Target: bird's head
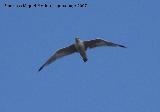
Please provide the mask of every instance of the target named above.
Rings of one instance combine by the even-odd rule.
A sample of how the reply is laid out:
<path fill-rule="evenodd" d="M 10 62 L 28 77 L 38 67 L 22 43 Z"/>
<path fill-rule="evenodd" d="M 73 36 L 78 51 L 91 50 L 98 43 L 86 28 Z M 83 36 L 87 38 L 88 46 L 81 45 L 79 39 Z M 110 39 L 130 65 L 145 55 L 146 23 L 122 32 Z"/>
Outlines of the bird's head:
<path fill-rule="evenodd" d="M 79 36 L 78 38 L 77 36 L 75 39 L 76 42 L 79 42 L 80 40 Z"/>

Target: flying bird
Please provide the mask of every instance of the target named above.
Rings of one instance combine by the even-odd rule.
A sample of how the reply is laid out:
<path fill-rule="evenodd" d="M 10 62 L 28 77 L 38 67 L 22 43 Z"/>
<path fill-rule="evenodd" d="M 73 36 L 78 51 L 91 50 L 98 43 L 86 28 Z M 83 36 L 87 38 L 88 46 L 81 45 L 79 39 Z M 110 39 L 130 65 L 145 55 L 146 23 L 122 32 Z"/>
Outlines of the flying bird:
<path fill-rule="evenodd" d="M 89 48 L 93 48 L 103 46 L 119 47 L 127 48 L 125 46 L 118 44 L 113 43 L 109 41 L 104 40 L 99 38 L 92 40 L 85 41 L 79 40 L 81 39 L 77 37 L 76 39 L 75 37 L 75 43 L 67 47 L 57 50 L 44 64 L 40 67 L 38 71 L 40 71 L 46 66 L 50 64 L 56 60 L 67 55 L 69 55 L 76 52 L 80 53 L 81 56 L 84 62 L 85 62 L 89 59 L 87 57 L 86 50 Z"/>

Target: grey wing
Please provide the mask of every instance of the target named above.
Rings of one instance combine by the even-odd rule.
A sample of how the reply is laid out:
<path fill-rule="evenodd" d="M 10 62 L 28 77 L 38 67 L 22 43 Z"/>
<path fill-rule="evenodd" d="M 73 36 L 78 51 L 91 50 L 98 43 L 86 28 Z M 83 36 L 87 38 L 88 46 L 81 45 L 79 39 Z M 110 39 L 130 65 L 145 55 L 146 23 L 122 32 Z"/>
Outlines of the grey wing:
<path fill-rule="evenodd" d="M 41 71 L 43 68 L 44 67 L 48 65 L 53 62 L 59 58 L 60 58 L 67 55 L 71 54 L 78 51 L 76 49 L 74 45 L 75 44 L 73 44 L 69 46 L 61 49 L 59 50 L 53 55 L 40 67 L 38 71 Z"/>
<path fill-rule="evenodd" d="M 127 48 L 125 46 L 118 44 L 112 43 L 112 42 L 100 39 L 94 39 L 96 40 L 84 41 L 85 49 L 89 48 L 93 48 L 103 46 L 109 46 L 116 47 L 120 47 Z"/>

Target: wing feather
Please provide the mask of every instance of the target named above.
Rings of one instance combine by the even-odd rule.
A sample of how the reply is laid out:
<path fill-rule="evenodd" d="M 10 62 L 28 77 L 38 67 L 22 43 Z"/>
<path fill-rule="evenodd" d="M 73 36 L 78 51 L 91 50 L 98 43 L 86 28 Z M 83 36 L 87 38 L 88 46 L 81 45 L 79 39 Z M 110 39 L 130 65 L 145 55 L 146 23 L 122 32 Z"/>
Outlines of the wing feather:
<path fill-rule="evenodd" d="M 74 44 L 73 44 L 69 46 L 58 50 L 59 51 L 55 51 L 57 52 L 53 54 L 55 55 L 53 55 L 40 67 L 38 71 L 40 71 L 46 66 L 50 64 L 56 60 L 64 56 L 69 55 L 75 52 L 77 52 L 77 51 Z"/>
<path fill-rule="evenodd" d="M 103 46 L 107 46 L 116 47 L 120 47 L 127 48 L 125 46 L 118 44 L 112 43 L 112 42 L 100 39 L 94 39 L 96 40 L 84 41 L 85 49 L 89 48 L 93 48 Z"/>

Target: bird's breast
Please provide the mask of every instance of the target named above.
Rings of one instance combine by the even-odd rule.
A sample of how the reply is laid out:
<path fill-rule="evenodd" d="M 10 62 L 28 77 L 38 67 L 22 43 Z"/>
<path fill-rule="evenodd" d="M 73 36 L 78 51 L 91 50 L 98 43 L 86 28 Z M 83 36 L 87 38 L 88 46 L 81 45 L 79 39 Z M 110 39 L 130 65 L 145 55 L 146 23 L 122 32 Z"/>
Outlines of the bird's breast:
<path fill-rule="evenodd" d="M 85 46 L 84 46 L 83 42 L 78 42 L 80 43 L 75 43 L 75 47 L 77 50 L 78 51 L 85 50 Z"/>

